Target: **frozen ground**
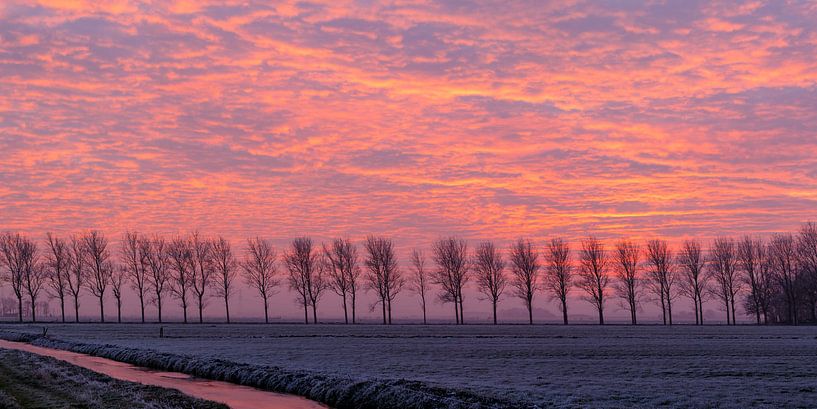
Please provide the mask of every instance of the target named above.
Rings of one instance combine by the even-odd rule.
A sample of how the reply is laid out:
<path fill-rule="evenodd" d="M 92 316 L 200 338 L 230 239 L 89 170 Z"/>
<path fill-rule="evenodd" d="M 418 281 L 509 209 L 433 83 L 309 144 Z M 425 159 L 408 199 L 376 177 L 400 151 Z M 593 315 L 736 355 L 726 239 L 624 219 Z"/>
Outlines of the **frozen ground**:
<path fill-rule="evenodd" d="M 196 365 L 216 359 L 256 366 L 275 366 L 285 370 L 318 374 L 324 389 L 331 388 L 332 379 L 418 381 L 430 390 L 488 398 L 484 402 L 509 402 L 509 406 L 572 407 L 751 407 L 775 407 L 812 406 L 817 400 L 817 327 L 630 326 L 445 326 L 241 325 L 164 325 L 165 338 L 158 338 L 159 325 L 48 324 L 48 337 L 84 344 L 105 344 L 201 359 Z M 42 326 L 2 324 L 0 332 L 41 334 Z"/>

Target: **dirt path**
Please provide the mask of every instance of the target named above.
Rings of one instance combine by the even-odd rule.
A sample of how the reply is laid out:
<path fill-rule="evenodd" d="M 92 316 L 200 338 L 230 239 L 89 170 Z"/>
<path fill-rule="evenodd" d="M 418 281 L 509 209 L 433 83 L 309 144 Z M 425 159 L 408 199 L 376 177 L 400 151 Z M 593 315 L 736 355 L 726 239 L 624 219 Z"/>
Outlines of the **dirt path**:
<path fill-rule="evenodd" d="M 118 407 L 123 408 L 168 409 L 182 408 L 227 409 L 225 405 L 192 398 L 174 390 L 121 381 L 52 358 L 39 356 L 25 352 L 0 349 L 0 407 L 17 409 L 108 408 Z"/>

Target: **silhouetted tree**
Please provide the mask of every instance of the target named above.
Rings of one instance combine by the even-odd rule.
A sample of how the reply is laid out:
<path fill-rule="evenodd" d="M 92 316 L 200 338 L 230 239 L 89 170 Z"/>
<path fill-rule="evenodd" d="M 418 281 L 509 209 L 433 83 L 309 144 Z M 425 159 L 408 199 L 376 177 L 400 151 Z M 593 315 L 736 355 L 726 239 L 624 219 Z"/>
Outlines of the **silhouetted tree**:
<path fill-rule="evenodd" d="M 188 295 L 192 287 L 192 269 L 193 265 L 192 256 L 192 250 L 190 244 L 185 238 L 177 237 L 170 242 L 167 247 L 168 256 L 170 261 L 170 293 L 179 300 L 183 311 L 183 322 L 187 324 Z"/>
<path fill-rule="evenodd" d="M 641 297 L 641 280 L 638 275 L 641 251 L 640 247 L 631 241 L 623 240 L 616 244 L 616 251 L 617 281 L 613 286 L 617 294 L 624 301 L 623 306 L 630 312 L 632 325 L 637 325 L 637 312 Z"/>
<path fill-rule="evenodd" d="M 163 296 L 167 293 L 170 279 L 169 271 L 171 267 L 171 261 L 169 257 L 168 246 L 164 238 L 156 236 L 152 240 L 144 239 L 140 241 L 141 252 L 145 258 L 149 271 L 148 281 L 152 291 L 153 301 L 157 306 L 158 323 L 162 323 L 162 306 Z"/>
<path fill-rule="evenodd" d="M 0 252 L 2 256 L 2 265 L 7 269 L 7 274 L 3 277 L 5 281 L 9 282 L 18 301 L 18 317 L 20 322 L 22 322 L 23 299 L 25 288 L 24 286 L 26 271 L 32 269 L 35 255 L 35 243 L 18 233 L 5 233 L 0 241 Z"/>
<path fill-rule="evenodd" d="M 467 254 L 467 246 L 466 241 L 453 237 L 442 239 L 438 239 L 433 246 L 433 258 L 438 267 L 432 276 L 433 282 L 441 287 L 440 300 L 443 302 L 453 302 L 455 307 L 455 319 L 457 324 L 464 324 L 462 304 L 463 298 L 463 289 L 469 278 L 469 266 Z"/>
<path fill-rule="evenodd" d="M 582 241 L 582 248 L 580 252 L 580 264 L 579 277 L 577 284 L 586 294 L 585 299 L 589 302 L 597 309 L 599 317 L 599 324 L 604 325 L 604 307 L 606 299 L 606 291 L 609 281 L 609 259 L 602 243 L 596 237 L 591 236 Z"/>
<path fill-rule="evenodd" d="M 149 289 L 149 277 L 147 261 L 140 242 L 142 239 L 138 233 L 128 231 L 123 235 L 121 250 L 121 256 L 124 270 L 127 278 L 136 294 L 140 304 L 141 322 L 145 323 L 145 299 L 146 293 Z"/>
<path fill-rule="evenodd" d="M 662 310 L 662 317 L 664 325 L 668 324 L 672 326 L 672 303 L 678 294 L 673 290 L 676 279 L 673 255 L 665 240 L 654 239 L 647 242 L 647 255 L 648 275 L 647 273 L 649 287 L 656 295 Z"/>
<path fill-rule="evenodd" d="M 262 299 L 264 307 L 264 313 L 265 323 L 269 323 L 269 299 L 273 294 L 280 281 L 278 278 L 278 272 L 276 262 L 277 255 L 271 244 L 266 240 L 259 237 L 247 240 L 247 247 L 245 257 L 241 264 L 247 284 L 258 292 Z"/>
<path fill-rule="evenodd" d="M 110 278 L 111 288 L 117 304 L 117 322 L 122 323 L 121 308 L 122 310 L 123 285 L 126 283 L 127 271 L 124 266 L 113 266 L 112 273 Z"/>
<path fill-rule="evenodd" d="M 475 278 L 479 291 L 485 295 L 492 304 L 493 323 L 497 325 L 497 305 L 508 283 L 508 279 L 504 272 L 505 264 L 502 255 L 492 242 L 483 242 L 477 247 L 472 264 Z"/>
<path fill-rule="evenodd" d="M 85 248 L 84 254 L 87 259 L 85 263 L 88 273 L 87 272 L 86 288 L 95 296 L 99 299 L 100 311 L 100 321 L 104 323 L 104 298 L 105 292 L 110 282 L 113 267 L 110 257 L 110 253 L 108 249 L 108 241 L 100 231 L 92 230 L 82 236 L 83 243 Z"/>
<path fill-rule="evenodd" d="M 378 300 L 373 306 L 378 303 L 381 304 L 383 316 L 383 324 L 392 324 L 392 302 L 403 286 L 405 282 L 399 269 L 397 259 L 394 250 L 393 242 L 389 239 L 382 237 L 368 236 L 364 245 L 366 252 L 365 264 L 367 271 L 366 277 L 369 288 L 374 290 L 377 294 Z"/>
<path fill-rule="evenodd" d="M 229 299 L 233 292 L 234 282 L 237 275 L 238 266 L 238 262 L 233 254 L 230 242 L 221 236 L 219 238 L 212 242 L 212 257 L 214 269 L 214 279 L 212 283 L 216 295 L 224 300 L 225 306 L 225 311 L 227 323 L 230 323 L 230 318 Z"/>
<path fill-rule="evenodd" d="M 560 303 L 560 308 L 563 314 L 563 321 L 564 325 L 568 325 L 567 301 L 567 297 L 573 284 L 573 270 L 571 262 L 569 245 L 562 238 L 553 238 L 548 245 L 547 250 L 547 263 L 545 281 L 545 288 L 549 291 L 553 298 L 558 299 Z"/>
<path fill-rule="evenodd" d="M 533 298 L 535 293 L 539 287 L 538 276 L 539 266 L 538 253 L 533 247 L 532 243 L 528 240 L 520 238 L 511 247 L 509 251 L 510 266 L 512 274 L 511 279 L 515 295 L 523 300 L 529 314 L 529 324 L 533 324 L 532 305 Z"/>
<path fill-rule="evenodd" d="M 812 322 L 817 321 L 817 225 L 813 222 L 808 222 L 802 226 L 797 237 L 797 247 L 798 257 L 802 278 L 801 286 L 808 302 L 808 309 Z"/>
<path fill-rule="evenodd" d="M 69 251 L 71 260 L 67 283 L 74 302 L 75 322 L 79 322 L 80 291 L 84 288 L 86 279 L 86 264 L 85 247 L 82 238 L 77 236 L 72 236 L 69 245 Z"/>
<path fill-rule="evenodd" d="M 756 317 L 756 323 L 760 326 L 764 292 L 762 288 L 762 281 L 760 275 L 763 252 L 763 243 L 746 235 L 737 245 L 737 264 L 743 274 L 743 279 L 749 288 L 748 299 L 750 303 L 750 308 L 746 311 L 753 311 Z"/>
<path fill-rule="evenodd" d="M 678 257 L 678 261 L 682 273 L 680 285 L 681 291 L 693 301 L 697 325 L 703 325 L 703 301 L 705 297 L 709 292 L 709 276 L 706 272 L 706 260 L 699 242 L 692 240 L 686 240 Z"/>
<path fill-rule="evenodd" d="M 49 232 L 46 236 L 48 246 L 45 263 L 47 271 L 46 274 L 52 297 L 58 299 L 60 304 L 61 321 L 66 323 L 65 312 L 65 299 L 68 294 L 68 277 L 70 273 L 71 265 L 72 260 L 68 243 L 63 239 L 56 237 Z"/>
<path fill-rule="evenodd" d="M 191 252 L 191 284 L 192 290 L 196 298 L 199 318 L 199 323 L 203 323 L 203 310 L 206 304 L 207 291 L 211 284 L 212 277 L 214 273 L 214 264 L 212 254 L 212 250 L 213 244 L 210 240 L 202 238 L 198 232 L 193 232 L 188 239 Z"/>
<path fill-rule="evenodd" d="M 426 295 L 430 288 L 430 279 L 426 265 L 426 261 L 425 256 L 422 251 L 416 249 L 412 251 L 411 259 L 411 263 L 413 271 L 410 280 L 411 289 L 419 295 L 420 299 L 423 316 L 423 324 L 427 324 L 426 307 Z"/>
<path fill-rule="evenodd" d="M 734 239 L 721 237 L 716 239 L 710 252 L 710 269 L 713 280 L 716 285 L 715 294 L 724 304 L 727 315 L 727 324 L 735 324 L 735 297 L 741 288 L 741 284 L 738 274 L 737 265 L 738 261 Z"/>
<path fill-rule="evenodd" d="M 329 247 L 324 245 L 323 250 L 328 263 L 329 286 L 336 294 L 342 298 L 344 317 L 344 321 L 347 325 L 349 322 L 347 299 L 351 298 L 352 318 L 352 322 L 355 323 L 355 315 L 356 293 L 360 271 L 358 260 L 357 249 L 353 243 L 348 239 L 339 238 L 334 240 Z"/>
<path fill-rule="evenodd" d="M 308 307 L 312 305 L 313 323 L 317 323 L 317 302 L 329 284 L 324 277 L 326 265 L 319 251 L 314 251 L 312 240 L 307 237 L 302 237 L 292 241 L 290 248 L 285 254 L 284 258 L 289 274 L 289 286 L 299 294 L 299 301 L 304 307 L 305 322 L 308 323 Z"/>
<path fill-rule="evenodd" d="M 769 250 L 775 278 L 783 294 L 786 313 L 788 322 L 794 325 L 799 324 L 798 310 L 798 289 L 799 273 L 798 258 L 795 239 L 792 235 L 788 234 L 777 234 L 773 236 Z"/>

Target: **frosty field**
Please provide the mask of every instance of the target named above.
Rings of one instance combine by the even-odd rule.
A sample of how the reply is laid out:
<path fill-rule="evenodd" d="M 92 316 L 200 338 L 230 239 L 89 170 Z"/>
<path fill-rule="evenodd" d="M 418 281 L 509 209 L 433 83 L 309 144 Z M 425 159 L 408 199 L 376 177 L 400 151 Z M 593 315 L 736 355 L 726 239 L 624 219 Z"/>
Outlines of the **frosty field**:
<path fill-rule="evenodd" d="M 619 407 L 750 407 L 810 406 L 817 401 L 817 327 L 637 326 L 493 326 L 345 325 L 163 325 L 165 338 L 158 338 L 159 326 L 154 324 L 48 324 L 28 325 L 2 324 L 0 335 L 6 337 L 21 333 L 38 334 L 47 326 L 49 338 L 69 342 L 58 346 L 110 345 L 105 354 L 115 354 L 120 348 L 131 352 L 120 359 L 150 359 L 149 365 L 174 365 L 201 375 L 226 362 L 257 370 L 267 366 L 298 375 L 280 378 L 302 383 L 298 393 L 330 397 L 342 394 L 364 393 L 361 386 L 350 387 L 351 382 L 366 381 L 369 388 L 394 389 L 393 395 L 409 390 L 449 397 L 435 402 L 442 406 Z M 309 391 L 309 381 L 321 381 L 321 393 Z M 391 405 L 399 405 L 400 397 L 391 396 Z M 180 356 L 197 361 L 174 362 Z M 332 385 L 345 388 L 334 393 Z"/>

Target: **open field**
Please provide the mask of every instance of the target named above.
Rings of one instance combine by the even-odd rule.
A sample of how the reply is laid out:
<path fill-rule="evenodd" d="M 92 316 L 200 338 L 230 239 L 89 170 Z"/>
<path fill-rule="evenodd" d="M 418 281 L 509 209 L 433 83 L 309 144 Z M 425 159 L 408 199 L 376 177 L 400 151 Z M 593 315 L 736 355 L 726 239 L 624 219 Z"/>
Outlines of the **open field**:
<path fill-rule="evenodd" d="M 97 408 L 101 409 L 114 407 L 129 408 L 160 409 L 194 408 L 207 409 L 226 409 L 225 405 L 189 397 L 175 390 L 116 380 L 107 376 L 51 358 L 20 351 L 0 349 L 0 407 L 11 409 L 42 408 Z"/>
<path fill-rule="evenodd" d="M 399 405 L 401 393 L 407 393 L 406 404 L 422 393 L 449 398 L 427 401 L 442 406 L 455 406 L 624 407 L 634 406 L 707 407 L 775 407 L 808 406 L 817 400 L 817 366 L 813 365 L 817 346 L 817 327 L 637 326 L 475 326 L 267 325 L 163 325 L 165 337 L 159 339 L 159 325 L 117 324 L 23 325 L 3 324 L 0 328 L 4 337 L 19 333 L 39 334 L 47 325 L 49 338 L 67 342 L 37 341 L 63 348 L 78 348 L 88 344 L 111 346 L 93 352 L 123 360 L 146 360 L 151 362 L 131 362 L 151 366 L 170 366 L 202 376 L 217 369 L 219 365 L 241 364 L 241 369 L 266 369 L 299 375 L 286 378 L 301 384 L 298 388 L 276 387 L 327 402 L 329 395 L 363 393 L 356 381 L 379 390 L 379 400 L 392 387 L 390 403 Z M 241 380 L 247 384 L 260 383 L 246 377 Z M 334 384 L 343 391 L 332 391 Z M 321 383 L 310 388 L 308 382 Z"/>

